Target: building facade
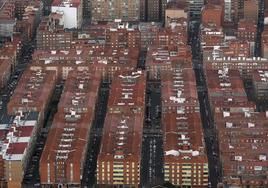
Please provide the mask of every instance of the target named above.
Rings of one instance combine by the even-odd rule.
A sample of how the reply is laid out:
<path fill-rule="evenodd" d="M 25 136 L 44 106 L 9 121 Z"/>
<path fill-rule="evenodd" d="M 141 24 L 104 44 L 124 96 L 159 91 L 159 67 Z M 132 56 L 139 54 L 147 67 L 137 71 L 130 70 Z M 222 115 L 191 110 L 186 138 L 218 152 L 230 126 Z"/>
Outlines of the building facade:
<path fill-rule="evenodd" d="M 115 0 L 108 3 L 106 1 L 102 0 L 93 0 L 91 3 L 91 13 L 92 19 L 91 17 L 92 22 L 105 21 L 113 21 L 116 19 L 120 19 L 124 21 L 139 21 L 140 17 L 140 1 L 125 0 L 123 1 L 119 0 Z"/>

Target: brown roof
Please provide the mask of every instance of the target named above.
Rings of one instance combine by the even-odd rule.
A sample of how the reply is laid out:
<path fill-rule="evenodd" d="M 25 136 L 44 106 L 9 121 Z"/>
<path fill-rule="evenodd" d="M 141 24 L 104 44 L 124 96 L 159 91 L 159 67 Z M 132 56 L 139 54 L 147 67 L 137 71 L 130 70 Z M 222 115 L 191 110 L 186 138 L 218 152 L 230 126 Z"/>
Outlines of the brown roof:
<path fill-rule="evenodd" d="M 35 110 L 40 112 L 40 111 L 44 112 L 46 107 L 49 102 L 56 83 L 56 71 L 48 70 L 39 70 L 35 71 L 33 70 L 27 69 L 23 74 L 14 92 L 8 105 L 9 112 L 14 113 L 14 109 L 18 110 L 20 108 L 35 108 Z"/>
<path fill-rule="evenodd" d="M 109 110 L 105 120 L 103 137 L 100 154 L 98 160 L 106 159 L 113 160 L 135 160 L 140 161 L 141 156 L 140 155 L 141 151 L 142 133 L 144 118 L 145 93 L 146 83 L 146 78 L 145 73 L 141 71 L 135 72 L 127 71 L 122 72 L 118 72 L 112 84 L 108 104 L 108 108 Z"/>
<path fill-rule="evenodd" d="M 238 70 L 206 70 L 206 78 L 209 96 L 210 96 L 212 100 L 223 100 L 223 96 L 224 97 L 232 99 L 234 98 L 237 100 L 243 101 L 247 101 L 247 96 L 244 87 L 242 79 Z"/>
<path fill-rule="evenodd" d="M 196 85 L 195 75 L 192 69 L 188 68 L 184 69 L 172 67 L 174 68 L 172 70 L 162 71 L 161 74 L 161 85 L 162 83 L 161 91 L 162 105 L 165 106 L 176 106 L 179 104 L 176 101 L 171 99 L 171 97 L 180 98 L 186 101 L 184 101 L 180 103 L 181 106 L 188 105 L 195 106 L 199 106 Z"/>
<path fill-rule="evenodd" d="M 58 161 L 71 161 L 73 162 L 78 161 L 82 162 L 84 158 L 85 150 L 88 143 L 88 137 L 94 115 L 95 102 L 97 101 L 98 94 L 98 90 L 100 83 L 100 76 L 91 72 L 87 70 L 81 71 L 75 70 L 77 71 L 71 71 L 66 81 L 66 85 L 62 94 L 59 104 L 58 111 L 54 118 L 42 156 L 40 163 L 44 163 Z"/>
<path fill-rule="evenodd" d="M 230 115 L 224 117 L 222 113 L 218 113 L 215 117 L 215 121 L 217 126 L 217 130 L 219 142 L 220 154 L 221 160 L 223 164 L 223 172 L 225 177 L 229 177 L 231 176 L 238 177 L 242 177 L 242 179 L 248 179 L 252 178 L 262 180 L 262 181 L 267 180 L 267 176 L 266 169 L 268 166 L 268 162 L 267 158 L 268 154 L 267 145 L 268 137 L 267 139 L 268 129 L 268 119 L 266 114 L 257 112 L 251 113 L 246 112 L 244 113 L 230 113 Z"/>
<path fill-rule="evenodd" d="M 178 114 L 176 113 L 164 113 L 162 117 L 162 122 L 164 129 L 164 145 L 165 159 L 165 163 L 172 162 L 192 162 L 196 163 L 201 162 L 207 162 L 207 158 L 205 153 L 203 139 L 202 125 L 201 120 L 199 113 Z M 180 152 L 178 156 L 168 154 L 169 151 L 175 151 Z M 196 155 L 192 153 L 196 151 Z"/>
<path fill-rule="evenodd" d="M 142 109 L 144 108 L 145 90 L 146 84 L 146 78 L 145 73 L 140 71 L 140 73 L 138 72 L 127 71 L 123 72 L 119 71 L 115 77 L 115 78 L 112 84 L 111 89 L 110 95 L 108 103 L 108 107 L 113 108 L 111 107 L 116 107 L 129 110 L 131 106 L 136 107 L 138 107 Z M 139 91 L 141 92 L 136 92 Z"/>
<path fill-rule="evenodd" d="M 105 120 L 103 137 L 99 157 L 100 158 L 112 157 L 113 160 L 117 155 L 124 156 L 124 160 L 129 157 L 133 157 L 139 159 L 141 158 L 140 154 L 141 154 L 142 130 L 144 118 L 143 113 L 135 113 L 137 114 L 129 113 L 108 113 Z"/>

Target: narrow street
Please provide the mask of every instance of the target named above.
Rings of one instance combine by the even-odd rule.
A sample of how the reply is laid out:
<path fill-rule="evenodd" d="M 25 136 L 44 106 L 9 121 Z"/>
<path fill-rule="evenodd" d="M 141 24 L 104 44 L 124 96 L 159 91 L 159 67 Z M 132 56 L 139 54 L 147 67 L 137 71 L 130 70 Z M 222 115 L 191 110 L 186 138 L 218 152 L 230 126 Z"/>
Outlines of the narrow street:
<path fill-rule="evenodd" d="M 143 133 L 142 152 L 141 173 L 141 181 L 142 187 L 151 187 L 154 185 L 161 184 L 164 182 L 163 165 L 163 139 L 161 123 L 161 92 L 160 94 L 161 86 L 159 80 L 155 81 L 147 80 L 146 103 L 146 112 L 144 128 Z"/>
<path fill-rule="evenodd" d="M 106 114 L 109 95 L 109 86 L 111 86 L 107 83 L 102 83 L 99 94 L 99 99 L 96 106 L 94 122 L 92 124 L 88 147 L 87 152 L 86 161 L 84 165 L 84 169 L 83 176 L 81 183 L 81 187 L 88 188 L 93 186 L 96 182 L 95 176 L 96 172 L 97 163 L 97 159 L 100 148 L 102 135 L 103 127 L 105 119 Z"/>
<path fill-rule="evenodd" d="M 218 183 L 221 182 L 221 165 L 218 157 L 219 157 L 218 141 L 217 141 L 215 129 L 213 121 L 213 116 L 211 112 L 210 103 L 209 103 L 207 90 L 206 81 L 203 69 L 201 49 L 200 48 L 199 29 L 200 25 L 198 21 L 194 21 L 196 22 L 191 22 L 192 26 L 190 32 L 190 42 L 192 47 L 193 61 L 193 65 L 196 77 L 197 87 L 200 106 L 200 110 L 202 121 L 204 134 L 204 138 L 206 146 L 206 150 L 208 158 L 209 166 L 209 180 L 211 184 L 211 187 L 216 188 Z"/>
<path fill-rule="evenodd" d="M 57 107 L 62 91 L 63 87 L 58 87 L 57 89 L 56 87 L 54 94 L 53 94 L 51 102 L 48 108 L 48 111 L 46 117 L 44 121 L 44 126 L 41 130 L 41 132 L 37 137 L 35 147 L 33 150 L 34 152 L 28 165 L 27 164 L 27 169 L 24 175 L 23 186 L 24 188 L 39 187 L 40 187 L 39 163 L 46 141 L 49 130 L 52 124 L 53 118 L 55 114 L 57 111 Z"/>

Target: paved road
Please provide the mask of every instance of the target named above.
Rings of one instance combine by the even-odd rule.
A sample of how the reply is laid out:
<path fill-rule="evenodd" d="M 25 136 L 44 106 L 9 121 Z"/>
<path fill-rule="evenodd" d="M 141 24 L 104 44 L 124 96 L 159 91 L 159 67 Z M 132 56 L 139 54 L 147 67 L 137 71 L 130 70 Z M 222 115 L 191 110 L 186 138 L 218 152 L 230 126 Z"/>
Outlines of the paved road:
<path fill-rule="evenodd" d="M 261 57 L 261 35 L 264 28 L 264 2 L 263 0 L 259 0 L 259 13 L 258 17 L 257 34 L 255 48 L 255 53 L 254 51 L 255 56 L 259 57 L 260 55 Z"/>
<path fill-rule="evenodd" d="M 217 187 L 217 185 L 221 180 L 221 166 L 218 158 L 219 154 L 217 138 L 216 139 L 213 121 L 213 117 L 211 111 L 209 102 L 208 97 L 206 82 L 204 75 L 202 63 L 202 55 L 200 50 L 200 46 L 199 31 L 199 23 L 195 21 L 192 25 L 190 32 L 190 42 L 192 47 L 193 61 L 193 65 L 195 72 L 197 84 L 201 115 L 204 133 L 205 138 L 206 150 L 208 156 L 209 164 L 209 180 L 211 183 L 211 187 Z"/>
<path fill-rule="evenodd" d="M 10 78 L 6 86 L 0 90 L 0 99 L 1 103 L 0 108 L 0 120 L 3 120 L 10 117 L 7 116 L 7 104 L 9 101 L 14 91 L 23 72 L 27 66 L 27 65 L 31 60 L 31 55 L 33 51 L 34 47 L 33 48 L 32 43 L 28 43 L 23 45 L 21 54 L 18 59 L 18 64 L 15 68 L 15 69 L 12 73 Z"/>
<path fill-rule="evenodd" d="M 90 137 L 89 142 L 88 150 L 87 151 L 86 162 L 84 168 L 83 178 L 81 182 L 81 187 L 87 188 L 88 187 L 92 187 L 96 182 L 96 176 L 97 159 L 100 148 L 101 143 L 102 133 L 104 123 L 107 109 L 107 105 L 109 96 L 109 84 L 105 83 L 103 83 L 100 90 L 100 96 L 96 110 L 95 117 L 95 119 L 93 123 Z"/>
<path fill-rule="evenodd" d="M 162 184 L 164 180 L 163 167 L 163 139 L 161 125 L 161 102 L 160 85 L 160 81 L 147 81 L 146 108 L 146 112 L 144 128 L 143 135 L 142 152 L 141 173 L 141 181 L 142 187 L 151 187 L 157 184 Z"/>

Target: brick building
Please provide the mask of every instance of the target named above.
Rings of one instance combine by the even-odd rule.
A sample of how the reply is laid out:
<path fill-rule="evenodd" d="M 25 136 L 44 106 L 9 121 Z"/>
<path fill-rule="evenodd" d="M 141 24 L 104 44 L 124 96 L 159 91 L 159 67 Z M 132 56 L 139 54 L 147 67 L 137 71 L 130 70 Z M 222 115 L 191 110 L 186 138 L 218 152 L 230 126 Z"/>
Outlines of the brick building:
<path fill-rule="evenodd" d="M 100 152 L 98 156 L 97 167 L 97 183 L 101 185 L 103 184 L 110 185 L 127 185 L 136 187 L 140 186 L 141 150 L 144 116 L 146 77 L 142 71 L 134 72 L 128 71 L 126 72 L 119 72 L 112 84 L 111 90 L 108 102 L 108 111 L 105 118 L 103 138 L 102 140 Z"/>
<path fill-rule="evenodd" d="M 203 187 L 208 185 L 208 161 L 205 151 L 203 137 L 203 133 L 199 111 L 199 105 L 196 87 L 195 77 L 192 69 L 186 69 L 181 65 L 175 65 L 170 69 L 161 72 L 161 91 L 162 95 L 161 99 L 162 107 L 162 123 L 164 135 L 164 180 L 180 186 Z"/>
<path fill-rule="evenodd" d="M 256 24 L 257 23 L 258 23 L 259 7 L 259 1 L 257 0 L 245 0 L 244 3 L 243 18 L 247 20 L 254 20 Z"/>
<path fill-rule="evenodd" d="M 3 158 L 2 148 L 0 151 L 0 187 L 3 188 L 7 187 L 7 183 L 5 177 L 5 162 Z M 4 120 L 1 120 L 0 123 L 0 142 L 3 143 L 6 138 L 7 134 L 9 131 L 9 125 L 8 127 L 9 119 L 8 122 Z"/>
<path fill-rule="evenodd" d="M 222 168 L 223 182 L 225 186 L 234 186 L 241 187 L 248 186 L 257 187 L 261 185 L 265 186 L 268 184 L 266 171 L 268 163 L 266 162 L 267 151 L 264 150 L 267 137 L 266 133 L 268 129 L 266 128 L 268 113 L 256 112 L 256 106 L 254 102 L 249 102 L 244 88 L 243 81 L 237 68 L 229 70 L 226 68 L 222 69 L 206 70 L 208 93 L 212 111 L 214 116 L 215 129 L 219 143 L 219 156 Z M 259 95 L 263 97 L 265 81 L 265 71 L 259 70 L 261 71 L 252 70 L 250 75 L 254 82 L 259 82 L 260 86 Z"/>
<path fill-rule="evenodd" d="M 252 52 L 255 47 L 255 43 L 257 35 L 257 25 L 255 21 L 251 20 L 247 20 L 243 19 L 238 22 L 237 37 L 239 40 L 246 41 L 250 42 L 251 46 L 251 50 Z"/>
<path fill-rule="evenodd" d="M 204 24 L 201 26 L 200 37 L 202 47 L 211 46 L 221 46 L 223 44 L 225 36 L 224 32 L 222 27 L 216 27 L 215 25 L 211 24 Z"/>
<path fill-rule="evenodd" d="M 257 69 L 268 69 L 268 60 L 264 58 L 256 57 L 249 58 L 243 57 L 218 57 L 220 58 L 214 57 L 207 57 L 207 58 L 203 60 L 203 63 L 204 69 L 219 70 L 219 69 L 223 70 L 224 68 L 228 68 L 229 70 L 236 69 L 234 70 L 239 70 L 243 78 L 250 77 L 252 73 L 253 70 Z"/>
<path fill-rule="evenodd" d="M 107 47 L 118 48 L 140 48 L 140 42 L 141 38 L 140 31 L 139 32 L 138 28 L 134 28 L 130 27 L 128 23 L 118 23 L 117 27 L 110 27 L 110 28 L 106 30 L 105 34 L 106 38 L 105 39 L 106 45 Z"/>
<path fill-rule="evenodd" d="M 33 2 L 25 8 L 25 12 L 23 13 L 22 20 L 19 20 L 16 22 L 15 31 L 21 34 L 21 36 L 22 40 L 26 41 L 30 40 L 35 36 L 38 25 L 42 16 L 42 5 L 39 1 L 35 1 Z"/>
<path fill-rule="evenodd" d="M 163 48 L 152 47 L 148 50 L 146 58 L 146 69 L 150 74 L 148 75 L 152 78 L 160 78 L 161 72 L 162 71 L 171 69 L 172 65 L 175 64 L 180 64 L 184 66 L 186 68 L 190 68 L 192 67 L 191 60 L 191 54 L 189 46 L 183 45 L 179 46 L 167 46 Z"/>
<path fill-rule="evenodd" d="M 239 20 L 243 18 L 244 6 L 244 0 L 224 0 L 223 3 L 224 3 L 223 8 L 224 6 L 224 21 L 226 25 L 236 26 Z"/>
<path fill-rule="evenodd" d="M 186 45 L 188 40 L 188 35 L 187 30 L 188 32 L 187 25 L 187 20 L 183 18 L 178 20 L 177 21 L 174 26 L 159 29 L 156 33 L 156 37 L 152 44 L 152 46 L 163 47 L 175 45 L 179 46 L 180 45 Z"/>
<path fill-rule="evenodd" d="M 36 111 L 40 113 L 41 123 L 46 113 L 52 94 L 53 94 L 57 79 L 55 71 L 49 70 L 40 70 L 34 71 L 29 68 L 25 71 L 20 80 L 7 106 L 7 110 L 9 115 L 14 115 L 20 111 L 25 112 L 32 111 Z"/>
<path fill-rule="evenodd" d="M 44 150 L 41 157 L 39 170 L 40 172 L 40 180 L 42 185 L 52 186 L 56 185 L 60 186 L 73 186 L 77 187 L 80 186 L 80 182 L 82 175 L 86 157 L 89 135 L 94 117 L 95 107 L 98 96 L 98 91 L 101 79 L 100 80 L 100 75 L 92 73 L 91 71 L 85 69 L 80 71 L 71 71 L 67 79 L 58 107 L 57 113 L 54 117 Z"/>
<path fill-rule="evenodd" d="M 153 41 L 155 40 L 157 31 L 162 27 L 162 26 L 161 22 L 141 22 L 139 25 L 139 29 L 141 33 L 141 51 L 147 51 L 147 48 L 152 45 Z"/>
<path fill-rule="evenodd" d="M 66 79 L 69 71 L 81 67 L 89 67 L 93 70 L 99 72 L 104 77 L 111 79 L 117 70 L 134 70 L 137 66 L 138 59 L 139 55 L 139 50 L 136 48 L 129 49 L 123 48 L 107 48 L 109 47 L 95 48 L 87 48 L 80 50 L 72 49 L 68 50 L 46 51 L 36 51 L 33 55 L 34 64 L 32 66 L 33 71 L 42 68 L 49 70 L 55 70 L 57 73 L 58 79 Z"/>
<path fill-rule="evenodd" d="M 198 98 L 196 90 L 196 82 L 194 73 L 191 68 L 184 68 L 183 64 L 173 64 L 170 69 L 161 71 L 162 95 L 161 94 L 162 102 L 162 113 L 184 113 L 186 114 L 191 113 L 199 113 L 199 107 Z M 182 67 L 180 68 L 173 68 L 175 67 Z M 173 71 L 169 71 L 173 69 L 176 69 Z"/>
<path fill-rule="evenodd" d="M 13 38 L 13 40 L 9 42 L 5 42 L 2 48 L 0 48 L 0 60 L 6 60 L 10 61 L 11 65 L 11 72 L 13 72 L 18 63 L 18 58 L 20 54 L 22 43 L 21 38 L 14 35 Z"/>
<path fill-rule="evenodd" d="M 37 49 L 45 50 L 49 50 L 70 49 L 73 38 L 73 36 L 72 32 L 68 32 L 64 30 L 63 25 L 63 14 L 61 13 L 52 13 L 47 17 L 43 18 L 37 30 L 37 34 L 36 38 L 37 42 Z"/>
<path fill-rule="evenodd" d="M 207 157 L 204 150 L 203 137 L 200 114 L 196 113 L 186 115 L 174 113 L 168 113 L 163 115 L 164 137 L 164 150 L 165 154 L 164 159 L 164 175 L 165 181 L 168 181 L 176 185 L 196 187 L 206 187 L 208 184 L 208 164 Z"/>
<path fill-rule="evenodd" d="M 78 48 L 80 49 L 90 47 L 111 47 L 134 48 L 140 48 L 141 36 L 141 34 L 139 30 L 138 23 L 134 22 L 129 23 L 121 20 L 116 20 L 113 22 L 108 22 L 96 24 L 92 24 L 83 28 L 83 31 L 77 32 L 79 33 L 74 33 L 74 36 L 71 44 L 72 48 Z"/>
<path fill-rule="evenodd" d="M 251 111 L 254 111 L 255 107 L 255 105 L 248 102 L 247 96 L 246 92 L 244 88 L 243 81 L 238 70 L 219 69 L 217 70 L 206 70 L 205 73 L 206 78 L 207 82 L 208 93 L 210 104 L 212 111 L 221 111 L 224 109 L 228 109 L 232 112 L 241 111 L 244 109 L 247 109 Z"/>
<path fill-rule="evenodd" d="M 33 2 L 30 0 L 14 0 L 15 10 L 15 16 L 18 20 L 22 20 L 24 12 L 25 12 L 25 8 Z M 41 2 L 39 0 L 37 1 Z"/>
<path fill-rule="evenodd" d="M 217 132 L 217 136 L 219 141 L 220 158 L 222 165 L 223 179 L 223 183 L 227 186 L 236 186 L 240 187 L 244 186 L 257 187 L 262 186 L 266 187 L 268 184 L 267 170 L 268 166 L 267 157 L 268 153 L 265 149 L 267 144 L 267 136 L 268 130 L 266 125 L 267 125 L 268 116 L 264 113 L 255 112 L 225 113 L 219 113 L 215 115 L 215 123 Z"/>
<path fill-rule="evenodd" d="M 92 18 L 91 18 L 93 22 L 104 21 L 113 21 L 116 19 L 120 19 L 123 21 L 139 21 L 140 15 L 140 1 L 129 1 L 126 3 L 122 1 L 117 0 L 113 3 L 105 3 L 105 1 L 101 0 L 102 1 L 97 0 L 93 0 L 91 3 L 91 12 Z"/>
<path fill-rule="evenodd" d="M 7 1 L 8 2 L 3 2 L 2 5 L 0 12 L 0 19 L 8 19 L 8 18 L 10 19 L 15 18 L 15 7 L 14 3 Z"/>
<path fill-rule="evenodd" d="M 4 165 L 4 161 L 2 155 L 0 155 L 0 170 L 1 168 L 0 173 L 0 187 L 6 187 L 7 186 L 5 181 L 4 178 L 4 168 L 5 170 Z"/>
<path fill-rule="evenodd" d="M 249 42 L 245 41 L 241 41 L 234 39 L 236 40 L 232 40 L 226 41 L 219 46 L 203 46 L 203 50 L 202 48 L 203 54 L 203 59 L 207 59 L 209 57 L 235 57 L 247 57 L 245 58 L 251 57 L 250 44 Z"/>
<path fill-rule="evenodd" d="M 206 4 L 202 10 L 202 24 L 206 25 L 209 24 L 213 24 L 217 27 L 221 27 L 222 25 L 223 11 L 221 6 L 217 5 L 207 4 L 207 6 Z"/>

